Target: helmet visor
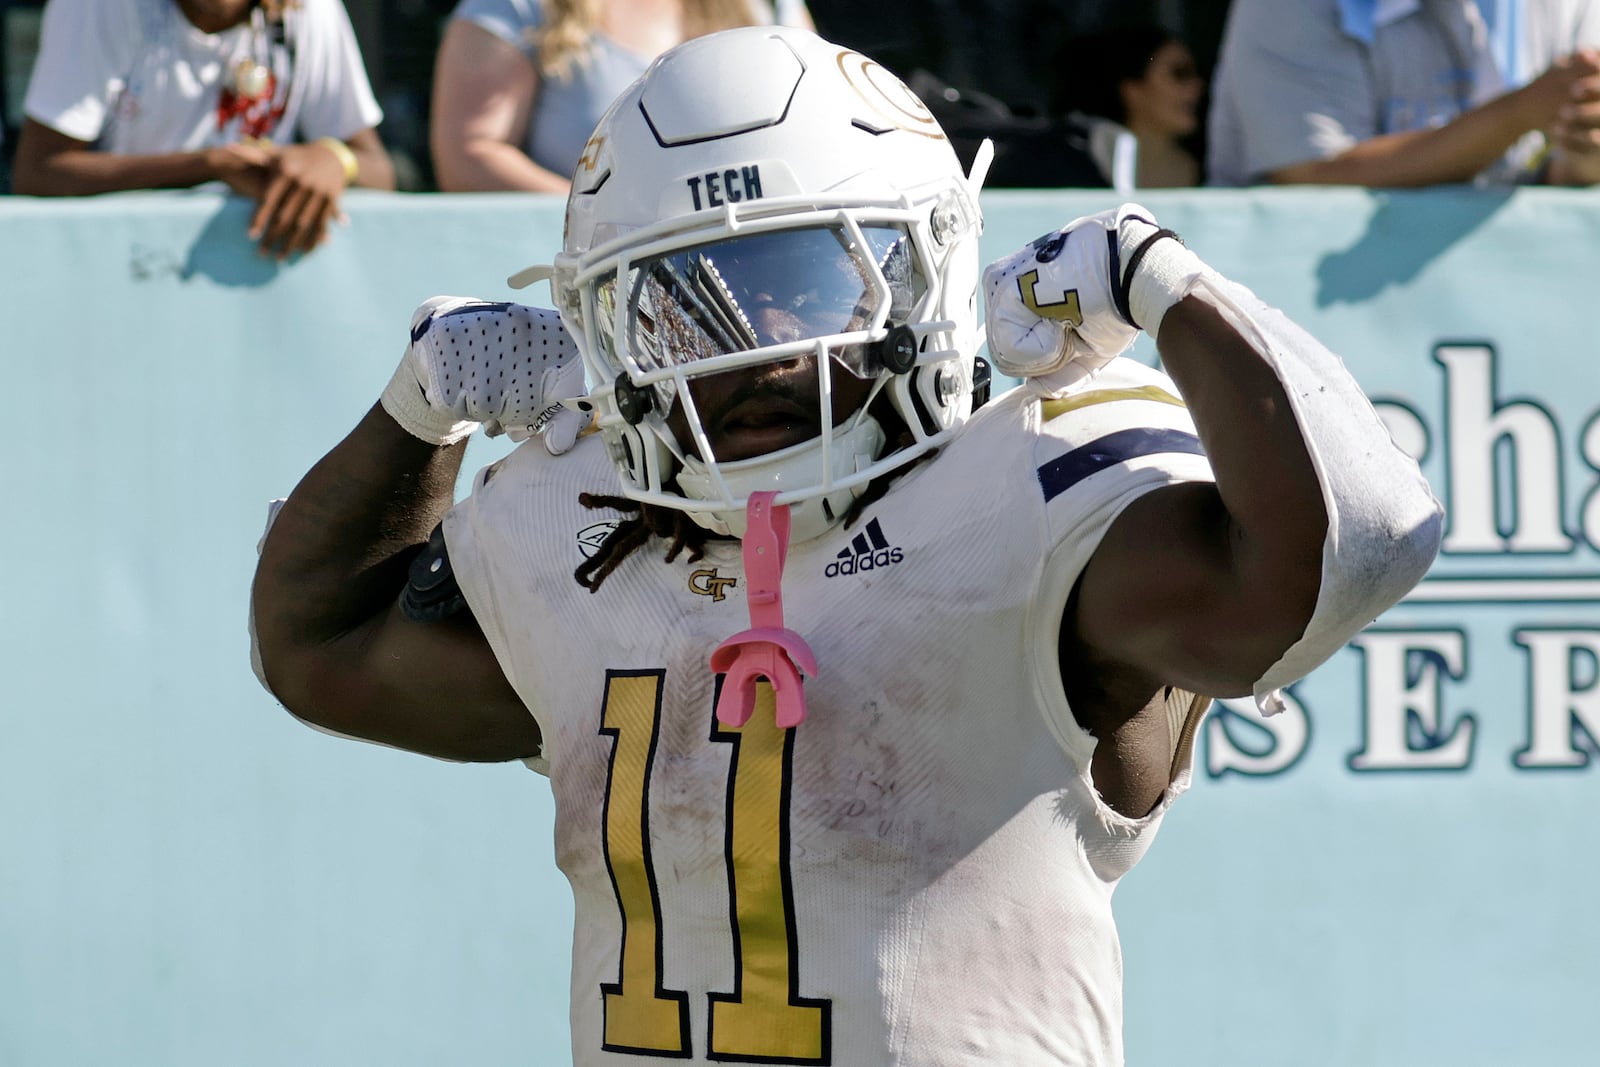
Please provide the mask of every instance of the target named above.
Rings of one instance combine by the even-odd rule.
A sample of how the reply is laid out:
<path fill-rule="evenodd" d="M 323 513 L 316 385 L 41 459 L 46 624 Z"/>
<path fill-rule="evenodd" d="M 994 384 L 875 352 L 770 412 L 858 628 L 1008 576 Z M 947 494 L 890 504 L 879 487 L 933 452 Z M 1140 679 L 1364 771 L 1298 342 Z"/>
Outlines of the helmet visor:
<path fill-rule="evenodd" d="M 616 344 L 617 283 L 615 274 L 603 276 L 595 287 L 595 329 L 606 355 L 619 367 L 639 374 L 761 348 L 877 329 L 889 321 L 905 322 L 927 289 L 906 229 L 892 225 L 859 226 L 865 247 L 842 226 L 779 230 L 739 236 L 636 260 L 629 264 L 623 287 L 627 304 L 622 326 L 626 343 Z M 882 369 L 875 345 L 856 342 L 831 346 L 835 360 L 861 378 L 873 377 Z"/>

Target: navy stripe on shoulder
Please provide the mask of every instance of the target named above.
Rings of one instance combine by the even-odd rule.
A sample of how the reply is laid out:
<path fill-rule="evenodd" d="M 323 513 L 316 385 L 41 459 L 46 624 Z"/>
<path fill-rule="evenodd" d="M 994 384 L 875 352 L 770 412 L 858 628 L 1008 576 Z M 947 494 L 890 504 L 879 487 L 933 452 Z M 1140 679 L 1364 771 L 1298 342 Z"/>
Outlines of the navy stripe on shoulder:
<path fill-rule="evenodd" d="M 1075 449 L 1039 467 L 1037 473 L 1046 502 L 1050 501 L 1086 478 L 1104 469 L 1140 456 L 1161 453 L 1178 453 L 1204 455 L 1200 441 L 1194 434 L 1180 430 L 1157 428 L 1133 428 L 1113 432 Z"/>
<path fill-rule="evenodd" d="M 510 302 L 472 302 L 451 309 L 442 313 L 432 313 L 412 330 L 411 335 L 412 343 L 418 343 L 435 320 L 462 314 L 477 313 L 504 312 L 512 306 Z"/>

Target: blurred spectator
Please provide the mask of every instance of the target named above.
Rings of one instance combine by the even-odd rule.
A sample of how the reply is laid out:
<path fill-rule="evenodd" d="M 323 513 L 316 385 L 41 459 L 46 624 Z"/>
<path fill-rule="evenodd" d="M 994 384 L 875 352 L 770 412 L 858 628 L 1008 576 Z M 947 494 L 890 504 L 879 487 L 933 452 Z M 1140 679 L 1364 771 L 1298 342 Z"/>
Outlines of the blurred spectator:
<path fill-rule="evenodd" d="M 906 72 L 922 69 L 965 94 L 978 94 L 1001 101 L 1016 114 L 1038 116 L 1049 111 L 1052 84 L 1058 75 L 1053 41 L 1123 25 L 1161 25 L 1190 46 L 1202 75 L 1209 77 L 1229 0 L 897 0 L 808 0 L 808 6 L 824 38 L 861 50 L 891 70 Z"/>
<path fill-rule="evenodd" d="M 690 37 L 731 27 L 774 22 L 811 28 L 811 19 L 802 0 L 704 0 L 669 3 L 649 0 L 461 0 L 441 41 L 435 71 L 430 140 L 436 181 L 443 191 L 519 190 L 564 193 L 591 131 L 616 95 L 632 83 L 658 54 Z"/>
<path fill-rule="evenodd" d="M 1225 31 L 1210 114 L 1208 176 L 1212 184 L 1235 185 L 1268 182 L 1404 187 L 1475 181 L 1497 185 L 1527 180 L 1586 186 L 1600 180 L 1600 24 L 1600 5 L 1580 0 L 1317 0 L 1288 5 L 1269 0 L 1235 0 Z M 1492 37 L 1483 12 L 1495 19 Z"/>
<path fill-rule="evenodd" d="M 1051 111 L 1058 115 L 1078 114 L 1115 123 L 1132 133 L 1136 144 L 1135 187 L 1151 188 L 1195 186 L 1200 182 L 1200 164 L 1186 142 L 1199 130 L 1199 109 L 1205 86 L 1189 48 L 1177 37 L 1157 25 L 1123 27 L 1068 39 L 1059 51 L 1052 90 Z"/>
<path fill-rule="evenodd" d="M 981 91 L 950 86 L 928 70 L 913 70 L 907 85 L 925 103 L 948 136 L 964 170 L 971 172 L 986 141 L 993 153 L 983 181 L 984 188 L 1114 188 L 1128 194 L 1134 187 L 1133 165 L 1137 149 L 1132 134 L 1110 120 L 1097 120 L 1078 115 L 1053 117 L 1011 107 L 1004 102 Z"/>
<path fill-rule="evenodd" d="M 325 239 L 347 184 L 393 188 L 392 168 L 375 128 L 381 117 L 341 0 L 50 0 L 45 8 L 40 50 L 29 85 L 13 173 L 15 192 L 36 195 L 83 195 L 122 190 L 189 187 L 219 179 L 235 192 L 258 201 L 248 231 L 266 251 L 282 256 L 310 250 Z"/>

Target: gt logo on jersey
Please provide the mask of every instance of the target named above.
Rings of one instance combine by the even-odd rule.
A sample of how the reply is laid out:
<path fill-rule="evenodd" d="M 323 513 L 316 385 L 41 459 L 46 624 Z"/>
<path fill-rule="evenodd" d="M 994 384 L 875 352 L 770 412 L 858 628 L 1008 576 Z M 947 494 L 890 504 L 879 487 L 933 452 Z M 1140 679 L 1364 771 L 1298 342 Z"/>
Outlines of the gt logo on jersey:
<path fill-rule="evenodd" d="M 733 203 L 762 198 L 761 172 L 758 163 L 735 168 L 728 168 L 686 178 L 685 181 L 691 194 L 694 210 L 700 210 L 706 207 L 720 207 L 727 203 Z"/>
<path fill-rule="evenodd" d="M 1035 269 L 1018 276 L 1017 280 L 1021 301 L 1027 309 L 1043 319 L 1062 321 L 1073 327 L 1081 326 L 1083 321 L 1077 289 L 1064 290 L 1061 300 L 1044 303 L 1039 302 L 1036 289 L 1039 279 L 1039 271 Z"/>
<path fill-rule="evenodd" d="M 689 577 L 688 586 L 691 591 L 699 595 L 711 597 L 715 601 L 723 601 L 726 597 L 726 590 L 736 585 L 738 580 L 730 577 L 720 577 L 716 568 L 708 568 L 694 571 Z"/>

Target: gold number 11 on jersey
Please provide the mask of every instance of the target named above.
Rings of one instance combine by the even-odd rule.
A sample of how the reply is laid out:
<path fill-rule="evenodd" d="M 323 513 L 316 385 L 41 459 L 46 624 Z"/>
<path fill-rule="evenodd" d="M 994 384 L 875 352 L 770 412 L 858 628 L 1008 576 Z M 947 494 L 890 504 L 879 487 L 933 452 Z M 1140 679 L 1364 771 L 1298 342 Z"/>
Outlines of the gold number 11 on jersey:
<path fill-rule="evenodd" d="M 830 1001 L 798 996 L 798 955 L 788 859 L 788 813 L 793 731 L 776 727 L 774 692 L 764 683 L 758 686 L 755 711 L 743 728 L 726 727 L 708 710 L 712 741 L 733 745 L 727 793 L 727 852 L 735 979 L 732 993 L 708 993 L 707 1056 L 712 1059 L 815 1064 L 830 1063 Z M 664 988 L 659 898 L 650 848 L 649 781 L 659 728 L 664 671 L 608 671 L 600 732 L 614 739 L 604 816 L 604 848 L 621 914 L 623 931 L 619 981 L 601 985 L 604 1001 L 604 1049 L 685 1059 L 692 1054 L 687 992 Z"/>

